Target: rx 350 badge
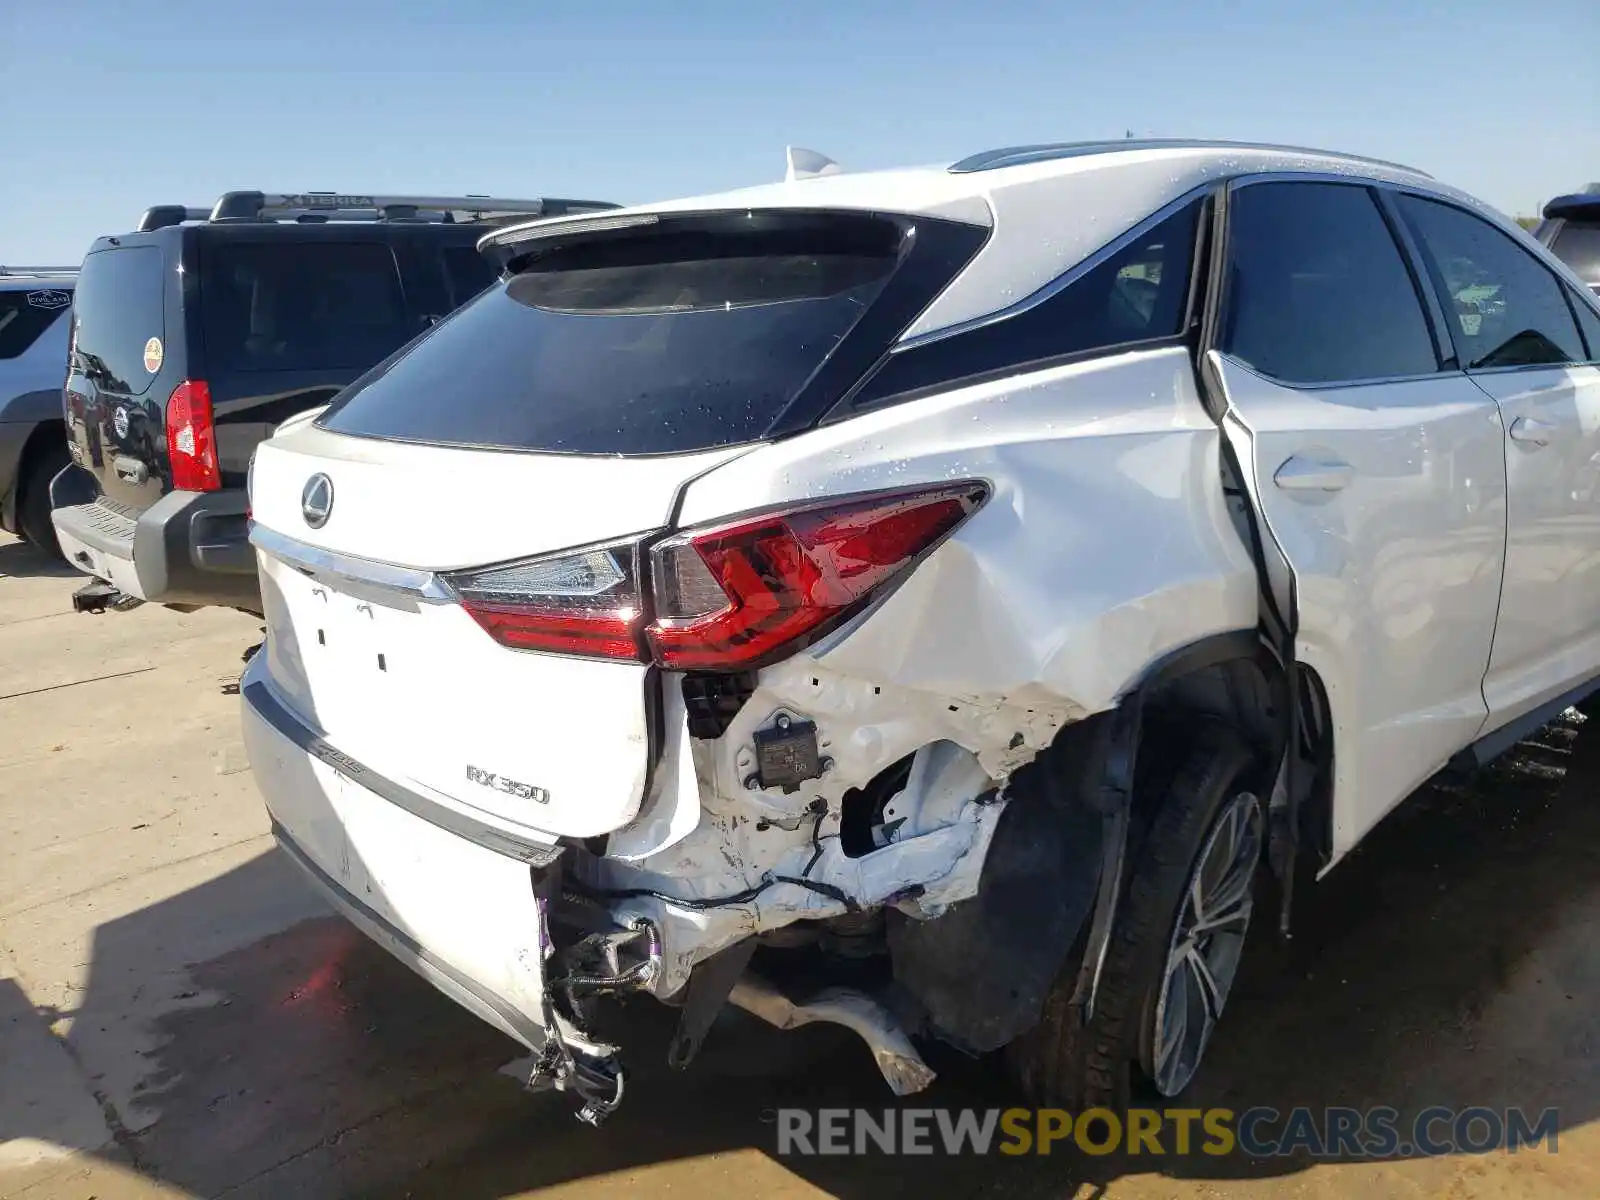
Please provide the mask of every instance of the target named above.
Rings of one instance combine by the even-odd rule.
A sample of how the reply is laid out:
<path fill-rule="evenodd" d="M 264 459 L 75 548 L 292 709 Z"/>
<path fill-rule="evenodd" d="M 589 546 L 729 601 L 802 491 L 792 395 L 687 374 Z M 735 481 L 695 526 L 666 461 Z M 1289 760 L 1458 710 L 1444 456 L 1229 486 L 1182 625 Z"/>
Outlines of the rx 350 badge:
<path fill-rule="evenodd" d="M 466 768 L 467 779 L 476 784 L 522 799 L 544 804 L 549 804 L 550 794 L 546 789 L 533 785 L 524 783 L 496 773 L 488 772 L 468 764 Z"/>

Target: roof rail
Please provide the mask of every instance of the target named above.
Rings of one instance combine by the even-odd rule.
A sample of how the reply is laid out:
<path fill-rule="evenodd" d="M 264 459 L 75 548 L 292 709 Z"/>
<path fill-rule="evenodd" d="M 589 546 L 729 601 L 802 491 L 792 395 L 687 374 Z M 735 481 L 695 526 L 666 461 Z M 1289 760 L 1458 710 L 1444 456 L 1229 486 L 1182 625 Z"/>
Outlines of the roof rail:
<path fill-rule="evenodd" d="M 946 169 L 951 173 L 961 174 L 1085 156 L 1140 150 L 1179 149 L 1252 150 L 1324 156 L 1354 162 L 1400 170 L 1426 178 L 1432 178 L 1416 168 L 1385 160 L 1303 147 L 1260 143 L 1199 139 L 1153 138 L 1035 144 L 1003 148 L 982 152 L 960 160 Z"/>
<path fill-rule="evenodd" d="M 234 191 L 221 195 L 209 213 L 210 222 L 311 221 L 391 221 L 456 222 L 463 217 L 473 222 L 492 215 L 554 216 L 614 209 L 621 205 L 602 201 L 554 198 L 514 199 L 482 195 L 440 196 L 349 194 L 327 192 L 265 193 L 258 191 Z"/>
<path fill-rule="evenodd" d="M 12 266 L 0 264 L 0 277 L 49 277 L 76 276 L 81 269 L 77 266 Z"/>

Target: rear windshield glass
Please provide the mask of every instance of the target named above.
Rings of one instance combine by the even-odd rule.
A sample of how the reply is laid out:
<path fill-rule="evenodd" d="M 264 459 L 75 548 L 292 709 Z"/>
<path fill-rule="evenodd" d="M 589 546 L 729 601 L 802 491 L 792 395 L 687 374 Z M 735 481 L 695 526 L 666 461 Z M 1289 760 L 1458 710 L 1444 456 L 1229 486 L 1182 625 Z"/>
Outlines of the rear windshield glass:
<path fill-rule="evenodd" d="M 1569 222 L 1563 226 L 1555 238 L 1551 248 L 1556 255 L 1569 265 L 1578 277 L 1592 286 L 1600 283 L 1600 224 Z"/>
<path fill-rule="evenodd" d="M 17 358 L 31 347 L 43 332 L 64 315 L 71 303 L 71 292 L 63 289 L 42 287 L 30 290 L 0 291 L 0 360 Z"/>
<path fill-rule="evenodd" d="M 421 319 L 408 313 L 393 250 L 382 243 L 277 242 L 224 242 L 205 247 L 200 268 L 208 368 L 238 371 L 363 370 L 387 356 L 422 329 Z"/>
<path fill-rule="evenodd" d="M 330 429 L 365 436 L 570 453 L 629 454 L 685 452 L 760 438 L 872 302 L 897 261 L 901 230 L 891 222 L 862 214 L 742 214 L 663 220 L 659 225 L 538 251 L 511 276 L 457 313 L 399 359 L 346 394 L 321 421 Z"/>
<path fill-rule="evenodd" d="M 133 395 L 143 394 L 156 373 L 146 369 L 146 349 L 152 339 L 164 339 L 163 253 L 157 246 L 109 249 L 89 254 L 83 264 L 75 291 L 73 309 L 75 325 L 72 366 L 102 390 Z M 160 368 L 163 346 L 150 346 L 150 361 Z"/>

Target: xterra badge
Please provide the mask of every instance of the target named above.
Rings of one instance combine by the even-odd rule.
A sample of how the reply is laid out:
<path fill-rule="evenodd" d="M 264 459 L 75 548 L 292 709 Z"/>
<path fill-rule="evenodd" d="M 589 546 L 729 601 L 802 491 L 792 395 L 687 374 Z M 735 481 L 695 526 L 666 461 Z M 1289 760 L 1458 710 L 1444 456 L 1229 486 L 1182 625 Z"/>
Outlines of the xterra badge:
<path fill-rule="evenodd" d="M 550 796 L 546 789 L 518 781 L 468 765 L 466 769 L 466 775 L 469 781 L 521 799 L 530 800 L 542 804 L 548 804 Z"/>

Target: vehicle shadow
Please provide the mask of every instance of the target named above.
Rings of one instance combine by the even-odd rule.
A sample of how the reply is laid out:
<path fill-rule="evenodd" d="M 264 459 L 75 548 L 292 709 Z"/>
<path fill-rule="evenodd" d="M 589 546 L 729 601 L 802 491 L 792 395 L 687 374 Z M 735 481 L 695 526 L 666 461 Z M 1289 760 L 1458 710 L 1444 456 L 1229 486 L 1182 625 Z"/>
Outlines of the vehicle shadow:
<path fill-rule="evenodd" d="M 0 534 L 0 577 L 8 576 L 18 578 L 40 577 L 69 578 L 80 573 L 62 558 L 41 552 L 29 543 Z"/>
<path fill-rule="evenodd" d="M 222 929 L 260 929 L 270 900 L 304 884 L 275 851 L 187 892 L 97 928 L 87 986 L 71 1015 L 67 1044 L 120 1116 L 119 1144 L 143 1170 L 196 1194 L 488 1198 L 582 1183 L 585 1196 L 661 1191 L 804 1193 L 803 1182 L 839 1197 L 986 1195 L 1057 1197 L 1133 1173 L 1209 1181 L 1273 1178 L 1304 1171 L 1307 1158 L 1088 1156 L 1060 1144 L 1049 1157 L 778 1156 L 774 1110 L 892 1106 L 867 1050 L 842 1031 L 812 1028 L 780 1034 L 736 1012 L 719 1021 L 690 1071 L 672 1072 L 664 1062 L 675 1013 L 646 1000 L 618 1012 L 631 1073 L 626 1104 L 598 1131 L 577 1123 L 564 1095 L 529 1096 L 498 1070 L 522 1050 L 455 1006 L 336 917 L 311 917 L 183 966 L 180 974 L 154 986 L 151 964 Z M 1600 976 L 1591 951 L 1600 921 L 1600 736 L 1580 737 L 1565 780 L 1505 769 L 1486 773 L 1463 793 L 1421 792 L 1322 884 L 1304 888 L 1290 945 L 1258 937 L 1200 1083 L 1185 1106 L 1391 1106 L 1410 1114 L 1427 1105 L 1559 1107 L 1563 1133 L 1600 1115 L 1600 1071 L 1591 1052 L 1600 1015 Z M 934 1051 L 939 1082 L 899 1106 L 1003 1108 L 1018 1102 L 995 1064 Z M 136 1024 L 121 1064 L 104 1030 Z M 0 1139 L 46 1135 L 26 1128 L 0 1128 Z M 170 998 L 146 1009 L 153 986 Z"/>

